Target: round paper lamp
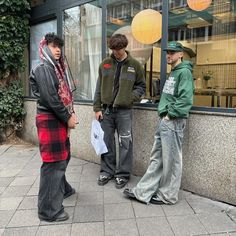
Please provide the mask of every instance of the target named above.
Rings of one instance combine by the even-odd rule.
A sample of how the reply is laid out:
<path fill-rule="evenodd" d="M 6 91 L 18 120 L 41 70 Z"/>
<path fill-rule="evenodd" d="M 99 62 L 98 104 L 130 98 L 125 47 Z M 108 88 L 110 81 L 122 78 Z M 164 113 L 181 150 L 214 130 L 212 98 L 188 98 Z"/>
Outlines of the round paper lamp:
<path fill-rule="evenodd" d="M 207 9 L 210 5 L 212 1 L 213 0 L 187 0 L 187 3 L 190 9 L 191 8 L 193 10 L 197 11 L 201 11 Z"/>
<path fill-rule="evenodd" d="M 157 11 L 150 9 L 146 9 L 136 14 L 132 21 L 131 27 L 132 29 L 132 33 L 136 40 L 144 44 L 152 44 L 159 40 L 161 38 L 162 30 L 162 15 Z"/>
<path fill-rule="evenodd" d="M 130 53 L 132 57 L 133 57 L 137 60 L 143 65 L 145 64 L 150 57 L 152 50 L 152 45 L 145 45 L 137 41 L 132 34 L 131 30 L 131 26 L 124 26 L 115 31 L 114 34 L 122 34 L 126 36 L 128 40 L 128 44 L 127 49 Z"/>

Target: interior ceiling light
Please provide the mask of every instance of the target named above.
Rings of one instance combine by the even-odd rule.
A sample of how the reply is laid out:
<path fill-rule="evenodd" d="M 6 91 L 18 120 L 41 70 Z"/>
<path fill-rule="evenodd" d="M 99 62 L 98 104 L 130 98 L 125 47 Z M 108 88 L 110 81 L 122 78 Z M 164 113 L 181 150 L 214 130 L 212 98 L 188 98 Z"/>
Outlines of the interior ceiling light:
<path fill-rule="evenodd" d="M 204 27 L 212 25 L 212 24 L 205 20 L 199 17 L 197 18 L 192 18 L 188 20 L 186 20 L 187 26 L 187 28 L 197 28 Z"/>
<path fill-rule="evenodd" d="M 232 12 L 227 12 L 223 13 L 217 13 L 212 15 L 218 20 L 221 20 L 221 23 L 236 22 L 236 14 Z"/>
<path fill-rule="evenodd" d="M 193 10 L 197 11 L 201 11 L 207 9 L 210 5 L 212 1 L 213 0 L 187 0 L 187 3 L 190 9 L 191 8 Z"/>
<path fill-rule="evenodd" d="M 173 8 L 175 9 L 171 9 L 170 12 L 177 15 L 178 14 L 183 14 L 189 10 L 186 8 Z"/>
<path fill-rule="evenodd" d="M 116 18 L 110 17 L 110 22 L 117 25 L 124 25 L 125 24 L 123 20 Z"/>
<path fill-rule="evenodd" d="M 151 9 L 141 10 L 138 14 L 136 14 L 132 21 L 131 27 L 132 29 L 132 33 L 135 39 L 140 42 L 144 44 L 152 44 L 159 40 L 161 38 L 162 32 L 162 16 L 158 11 Z"/>

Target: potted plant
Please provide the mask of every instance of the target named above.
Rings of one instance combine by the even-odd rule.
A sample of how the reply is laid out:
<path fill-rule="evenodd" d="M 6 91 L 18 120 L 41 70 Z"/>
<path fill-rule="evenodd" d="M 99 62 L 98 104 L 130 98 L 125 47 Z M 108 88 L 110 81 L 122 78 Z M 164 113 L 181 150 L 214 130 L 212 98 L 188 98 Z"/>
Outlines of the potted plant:
<path fill-rule="evenodd" d="M 209 88 L 208 83 L 209 80 L 213 79 L 213 72 L 209 70 L 208 71 L 202 72 L 204 83 L 204 88 Z"/>

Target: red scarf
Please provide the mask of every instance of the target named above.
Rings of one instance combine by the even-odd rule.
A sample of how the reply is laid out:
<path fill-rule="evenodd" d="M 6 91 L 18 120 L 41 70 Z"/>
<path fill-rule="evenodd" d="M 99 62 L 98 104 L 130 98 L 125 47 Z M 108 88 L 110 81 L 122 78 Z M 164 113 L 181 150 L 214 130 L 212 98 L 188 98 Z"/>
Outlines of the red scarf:
<path fill-rule="evenodd" d="M 58 94 L 61 100 L 64 105 L 68 110 L 71 115 L 74 111 L 73 110 L 73 102 L 72 93 L 66 80 L 65 69 L 66 71 L 66 66 L 64 62 L 62 57 L 61 56 L 58 63 L 55 62 L 55 59 L 52 59 L 52 55 L 46 52 L 45 48 L 47 47 L 47 43 L 45 39 L 44 38 L 40 41 L 39 48 L 39 53 L 40 59 L 48 61 L 48 62 L 54 66 L 54 69 L 59 82 Z"/>

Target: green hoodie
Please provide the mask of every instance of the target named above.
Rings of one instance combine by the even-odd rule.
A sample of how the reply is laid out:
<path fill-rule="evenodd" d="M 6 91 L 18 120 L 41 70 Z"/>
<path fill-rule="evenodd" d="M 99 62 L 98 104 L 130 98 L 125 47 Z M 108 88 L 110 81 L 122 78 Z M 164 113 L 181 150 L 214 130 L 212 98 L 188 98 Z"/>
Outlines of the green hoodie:
<path fill-rule="evenodd" d="M 158 112 L 160 116 L 168 115 L 168 117 L 173 118 L 187 118 L 190 110 L 193 103 L 194 83 L 193 84 L 192 68 L 193 66 L 191 62 L 187 61 L 183 61 L 183 62 L 179 64 L 171 70 L 170 74 L 165 83 L 161 97 L 158 107 Z"/>

